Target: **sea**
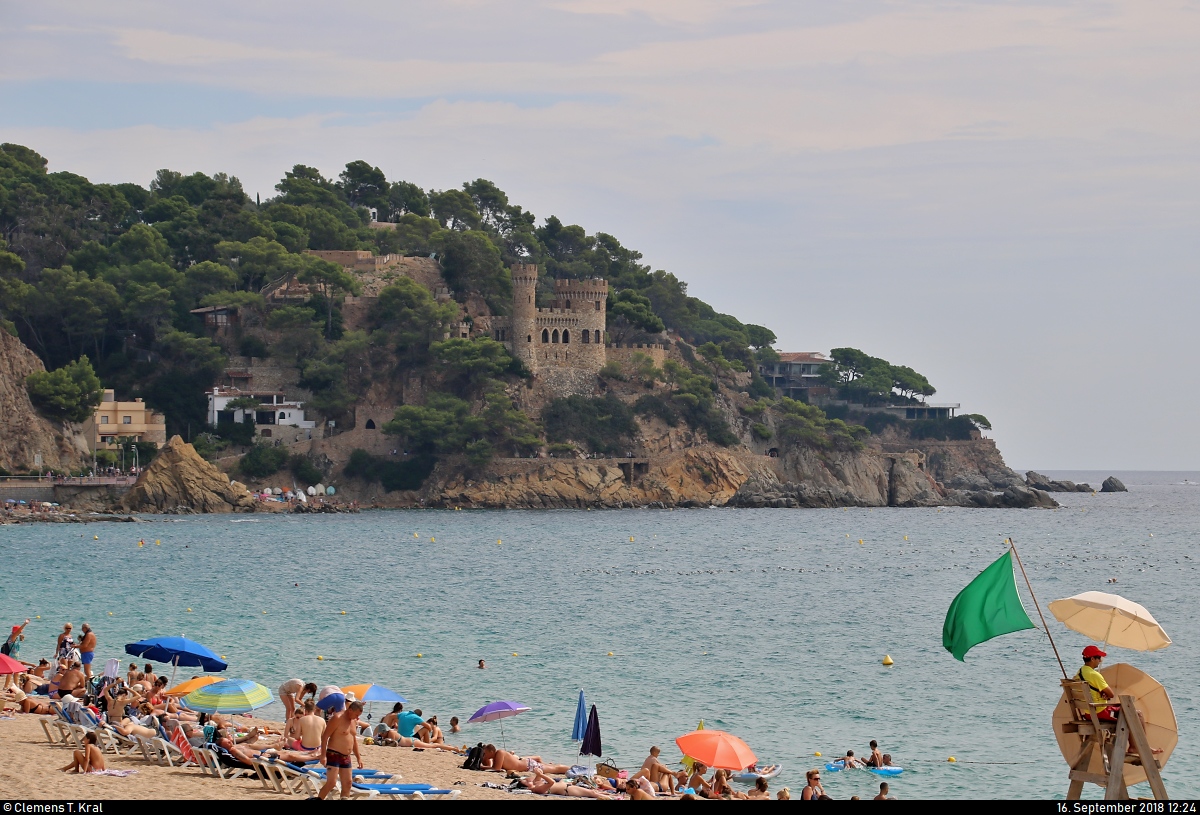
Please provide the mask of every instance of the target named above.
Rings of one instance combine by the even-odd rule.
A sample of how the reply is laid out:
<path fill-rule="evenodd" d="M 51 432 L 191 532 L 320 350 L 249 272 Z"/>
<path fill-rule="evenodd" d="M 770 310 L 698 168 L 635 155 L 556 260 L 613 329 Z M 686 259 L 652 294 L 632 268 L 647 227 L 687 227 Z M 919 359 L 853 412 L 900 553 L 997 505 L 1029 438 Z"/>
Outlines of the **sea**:
<path fill-rule="evenodd" d="M 942 648 L 941 629 L 950 600 L 1014 540 L 1040 604 L 1088 590 L 1116 592 L 1147 607 L 1175 642 L 1153 654 L 1110 648 L 1107 663 L 1131 662 L 1166 685 L 1179 723 L 1179 745 L 1162 773 L 1172 797 L 1200 798 L 1197 656 L 1200 513 L 1200 472 L 1049 472 L 1049 476 L 1098 484 L 1113 473 L 1129 487 L 1126 494 L 1056 494 L 1062 509 L 732 509 L 561 511 L 402 510 L 332 515 L 145 516 L 142 523 L 0 525 L 0 623 L 32 618 L 21 658 L 49 657 L 62 624 L 89 622 L 99 635 L 97 665 L 114 656 L 129 664 L 123 645 L 153 635 L 184 635 L 228 658 L 228 676 L 255 680 L 273 690 L 292 676 L 323 685 L 373 682 L 397 691 L 448 731 L 452 715 L 463 721 L 492 700 L 522 701 L 532 710 L 500 722 L 464 725 L 461 743 L 492 742 L 558 762 L 583 763 L 570 736 L 580 689 L 598 712 L 605 760 L 636 768 L 655 744 L 671 764 L 681 759 L 673 739 L 698 727 L 723 729 L 745 739 L 762 763 L 784 766 L 770 788 L 800 791 L 806 772 L 852 749 L 861 757 L 873 738 L 905 772 L 889 781 L 899 799 L 1062 799 L 1068 787 L 1067 769 L 1050 727 L 1061 676 L 1045 630 L 1022 631 L 976 646 L 961 663 Z M 866 771 L 822 772 L 825 789 L 834 798 L 875 795 L 880 778 Z M 1049 632 L 1072 673 L 1087 641 L 1047 614 Z M 1019 590 L 1034 621 L 1041 625 L 1028 589 Z M 282 719 L 274 703 L 255 715 Z M 390 707 L 377 703 L 368 711 L 377 721 Z M 1102 789 L 1089 785 L 1084 797 L 1100 798 Z"/>

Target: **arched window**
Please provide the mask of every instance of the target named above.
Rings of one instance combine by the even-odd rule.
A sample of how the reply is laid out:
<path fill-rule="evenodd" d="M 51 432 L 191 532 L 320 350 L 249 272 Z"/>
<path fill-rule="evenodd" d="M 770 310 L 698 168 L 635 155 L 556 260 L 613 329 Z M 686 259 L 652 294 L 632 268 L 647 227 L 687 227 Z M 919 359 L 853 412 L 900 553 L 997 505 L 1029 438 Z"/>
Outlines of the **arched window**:
<path fill-rule="evenodd" d="M 582 342 L 587 345 L 590 341 L 590 332 L 585 329 L 582 333 Z"/>
<path fill-rule="evenodd" d="M 565 329 L 564 328 L 562 336 L 562 341 L 564 344 L 568 344 L 570 340 L 569 339 L 569 330 Z"/>
<path fill-rule="evenodd" d="M 281 419 L 286 419 L 287 417 L 285 413 L 284 412 L 280 412 L 278 418 Z"/>
<path fill-rule="evenodd" d="M 556 328 L 551 335 L 551 342 L 555 344 L 559 343 L 560 339 L 559 332 Z"/>
<path fill-rule="evenodd" d="M 374 419 L 368 419 L 364 427 L 369 430 L 373 430 L 377 428 L 373 420 Z"/>
<path fill-rule="evenodd" d="M 601 334 L 600 330 L 595 330 L 595 344 L 601 344 L 602 342 Z"/>
<path fill-rule="evenodd" d="M 543 344 L 550 343 L 550 335 L 548 329 L 543 329 L 542 336 L 541 340 Z"/>

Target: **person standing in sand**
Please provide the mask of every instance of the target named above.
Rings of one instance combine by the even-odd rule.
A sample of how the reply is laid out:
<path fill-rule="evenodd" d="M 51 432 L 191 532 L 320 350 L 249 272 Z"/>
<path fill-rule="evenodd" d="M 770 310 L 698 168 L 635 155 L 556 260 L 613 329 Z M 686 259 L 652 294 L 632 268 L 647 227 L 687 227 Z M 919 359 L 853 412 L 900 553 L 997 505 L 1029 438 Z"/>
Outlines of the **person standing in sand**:
<path fill-rule="evenodd" d="M 23 624 L 13 626 L 10 634 L 0 649 L 0 653 L 8 656 L 15 660 L 19 660 L 20 645 L 24 638 L 24 630 L 31 620 L 26 619 Z M 15 675 L 11 674 L 6 674 L 4 682 L 4 688 L 6 689 L 12 685 L 15 680 Z"/>
<path fill-rule="evenodd" d="M 292 743 L 293 749 L 308 752 L 320 750 L 326 725 L 326 721 L 315 713 L 315 703 L 310 699 L 304 702 L 303 708 L 304 714 L 298 718 L 293 720 L 291 730 L 287 731 L 290 737 L 294 739 Z"/>
<path fill-rule="evenodd" d="M 55 651 L 57 657 L 60 659 L 64 657 L 64 643 L 69 641 L 72 648 L 74 644 L 72 636 L 73 626 L 71 623 L 66 623 L 63 628 L 63 632 L 58 635 Z"/>
<path fill-rule="evenodd" d="M 79 647 L 81 662 L 86 678 L 90 680 L 92 676 L 91 665 L 94 658 L 97 642 L 97 638 L 89 624 L 84 623 L 81 628 L 83 635 Z"/>
<path fill-rule="evenodd" d="M 341 796 L 344 800 L 350 797 L 352 785 L 352 774 L 351 755 L 352 753 L 359 769 L 363 768 L 356 735 L 359 716 L 364 707 L 364 702 L 355 701 L 348 704 L 346 709 L 335 714 L 329 721 L 323 735 L 318 758 L 326 767 L 326 780 L 317 797 L 322 800 L 326 799 L 340 779 L 341 785 Z"/>
<path fill-rule="evenodd" d="M 284 726 L 284 732 L 288 733 L 292 721 L 296 716 L 296 711 L 305 696 L 311 696 L 315 701 L 318 690 L 316 684 L 311 682 L 305 684 L 302 680 L 293 678 L 288 680 L 281 685 L 278 690 L 280 701 L 284 708 L 285 721 Z"/>

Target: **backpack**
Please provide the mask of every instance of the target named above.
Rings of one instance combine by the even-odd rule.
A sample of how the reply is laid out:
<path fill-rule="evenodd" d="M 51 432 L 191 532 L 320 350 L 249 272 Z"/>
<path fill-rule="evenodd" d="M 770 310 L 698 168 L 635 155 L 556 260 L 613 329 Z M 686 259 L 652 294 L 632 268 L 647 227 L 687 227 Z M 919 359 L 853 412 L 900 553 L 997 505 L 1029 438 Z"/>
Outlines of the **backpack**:
<path fill-rule="evenodd" d="M 481 742 L 469 750 L 465 761 L 461 768 L 468 770 L 473 770 L 478 771 L 482 762 L 483 750 L 483 744 Z"/>
<path fill-rule="evenodd" d="M 0 647 L 0 652 L 4 655 L 10 655 L 11 647 L 11 640 L 5 640 L 3 644 Z"/>

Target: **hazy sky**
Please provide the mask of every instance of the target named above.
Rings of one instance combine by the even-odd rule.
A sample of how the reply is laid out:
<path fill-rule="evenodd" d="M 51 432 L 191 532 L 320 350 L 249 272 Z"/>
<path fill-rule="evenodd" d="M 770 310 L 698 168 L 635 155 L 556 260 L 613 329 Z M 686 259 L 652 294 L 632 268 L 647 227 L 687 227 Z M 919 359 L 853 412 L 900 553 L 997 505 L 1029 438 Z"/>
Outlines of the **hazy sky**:
<path fill-rule="evenodd" d="M 410 0 L 406 2 L 0 2 L 0 140 L 25 143 L 49 158 L 52 170 L 72 170 L 97 181 L 147 183 L 159 167 L 231 173 L 264 198 L 291 165 L 305 162 L 334 177 L 347 161 L 362 158 L 397 178 L 440 190 L 479 177 L 491 179 L 527 210 L 615 235 L 718 309 L 774 329 L 781 350 L 822 350 L 847 344 L 926 373 L 944 400 L 990 417 L 1000 448 L 1013 467 L 1200 470 L 1199 279 L 1200 211 L 1200 2 L 758 2 L 751 0 Z"/>

